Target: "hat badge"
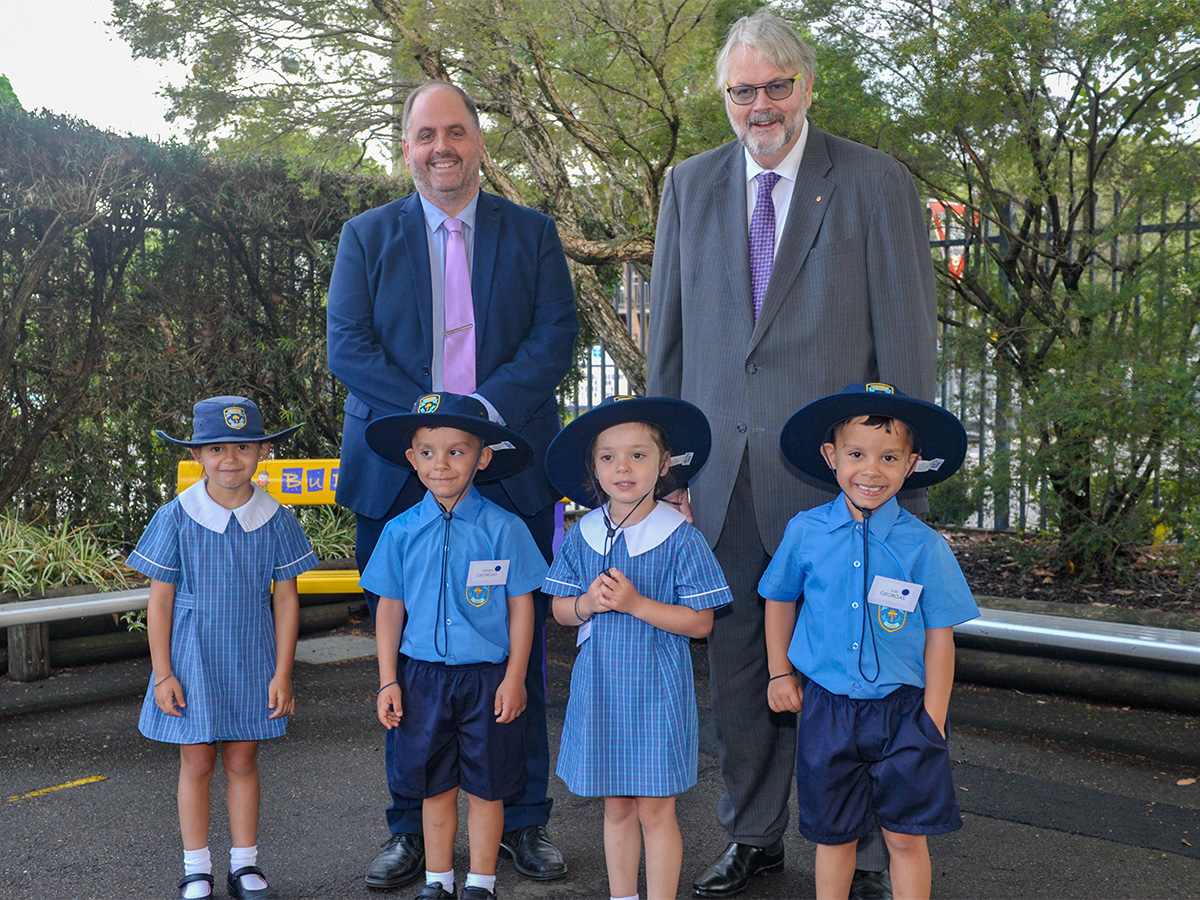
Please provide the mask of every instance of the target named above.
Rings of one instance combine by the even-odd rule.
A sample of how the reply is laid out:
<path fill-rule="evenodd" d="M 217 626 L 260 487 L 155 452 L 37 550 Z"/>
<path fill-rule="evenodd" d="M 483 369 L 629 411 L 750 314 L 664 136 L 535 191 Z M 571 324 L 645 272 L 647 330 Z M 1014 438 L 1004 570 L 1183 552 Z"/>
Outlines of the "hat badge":
<path fill-rule="evenodd" d="M 417 413 L 422 414 L 427 414 L 435 412 L 440 404 L 440 394 L 431 394 L 423 397 L 418 401 L 417 409 Z"/>
<path fill-rule="evenodd" d="M 895 390 L 892 385 L 884 383 L 868 383 L 864 386 L 866 392 L 877 392 L 881 393 L 894 394 Z"/>
<path fill-rule="evenodd" d="M 239 406 L 233 406 L 223 409 L 223 415 L 226 425 L 232 429 L 239 430 L 245 427 L 247 423 L 247 419 L 245 409 Z"/>

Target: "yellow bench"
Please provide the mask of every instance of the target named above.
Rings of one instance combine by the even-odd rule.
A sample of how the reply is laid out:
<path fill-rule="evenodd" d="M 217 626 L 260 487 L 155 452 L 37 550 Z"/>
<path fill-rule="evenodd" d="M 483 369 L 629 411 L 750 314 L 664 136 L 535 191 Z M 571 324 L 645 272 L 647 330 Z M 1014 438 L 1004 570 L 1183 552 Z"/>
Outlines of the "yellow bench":
<path fill-rule="evenodd" d="M 255 479 L 256 483 L 281 503 L 294 506 L 309 505 L 332 505 L 335 501 L 339 463 L 339 459 L 272 459 L 260 463 Z M 358 569 L 315 569 L 298 576 L 298 589 L 301 594 L 348 594 L 361 593 Z M 203 469 L 199 463 L 189 460 L 179 461 L 177 472 L 177 491 L 181 492 L 203 478 Z"/>

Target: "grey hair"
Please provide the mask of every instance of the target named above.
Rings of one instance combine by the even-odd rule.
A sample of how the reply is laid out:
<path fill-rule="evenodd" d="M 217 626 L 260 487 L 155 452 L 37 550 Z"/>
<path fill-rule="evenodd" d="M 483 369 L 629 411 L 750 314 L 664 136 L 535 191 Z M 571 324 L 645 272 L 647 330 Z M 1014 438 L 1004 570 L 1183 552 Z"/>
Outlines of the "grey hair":
<path fill-rule="evenodd" d="M 449 81 L 437 80 L 432 80 L 420 85 L 411 91 L 405 101 L 402 114 L 402 135 L 407 141 L 409 134 L 409 127 L 412 107 L 419 96 L 428 90 L 438 87 L 447 87 L 458 94 L 470 116 L 477 132 L 481 131 L 480 120 L 476 103 L 464 90 Z"/>
<path fill-rule="evenodd" d="M 724 90 L 727 79 L 729 59 L 733 47 L 739 44 L 756 49 L 767 61 L 781 70 L 797 73 L 806 78 L 813 77 L 817 58 L 812 48 L 800 38 L 787 22 L 764 8 L 738 20 L 730 27 L 725 43 L 716 60 L 716 79 L 718 90 Z"/>

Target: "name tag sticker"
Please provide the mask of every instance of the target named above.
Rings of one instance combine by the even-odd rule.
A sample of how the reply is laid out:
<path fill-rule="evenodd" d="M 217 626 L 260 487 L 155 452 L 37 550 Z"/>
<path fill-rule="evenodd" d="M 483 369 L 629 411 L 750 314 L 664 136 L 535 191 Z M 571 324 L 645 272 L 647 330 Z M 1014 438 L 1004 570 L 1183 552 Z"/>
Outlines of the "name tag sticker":
<path fill-rule="evenodd" d="M 510 560 L 484 560 L 480 561 L 471 561 L 467 581 L 467 587 L 482 585 L 490 586 L 506 584 Z"/>
<path fill-rule="evenodd" d="M 589 619 L 579 625 L 577 636 L 577 647 L 581 645 L 590 638 L 592 627 L 592 623 L 591 619 Z"/>
<path fill-rule="evenodd" d="M 876 575 L 873 580 L 868 596 L 868 602 L 880 606 L 898 609 L 908 612 L 914 611 L 923 588 L 921 585 L 882 576 Z"/>

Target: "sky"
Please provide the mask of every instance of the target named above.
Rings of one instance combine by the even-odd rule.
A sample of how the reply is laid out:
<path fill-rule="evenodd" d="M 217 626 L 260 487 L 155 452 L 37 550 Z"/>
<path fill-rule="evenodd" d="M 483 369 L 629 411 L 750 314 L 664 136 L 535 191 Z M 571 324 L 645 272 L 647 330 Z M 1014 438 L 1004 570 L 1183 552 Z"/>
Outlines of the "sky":
<path fill-rule="evenodd" d="M 182 81 L 183 67 L 133 59 L 127 44 L 105 22 L 111 15 L 110 0 L 0 0 L 0 74 L 7 75 L 22 106 L 28 110 L 46 109 L 75 116 L 101 128 L 163 140 L 184 135 L 183 122 L 167 123 L 164 118 L 169 104 L 155 93 L 169 80 Z"/>

